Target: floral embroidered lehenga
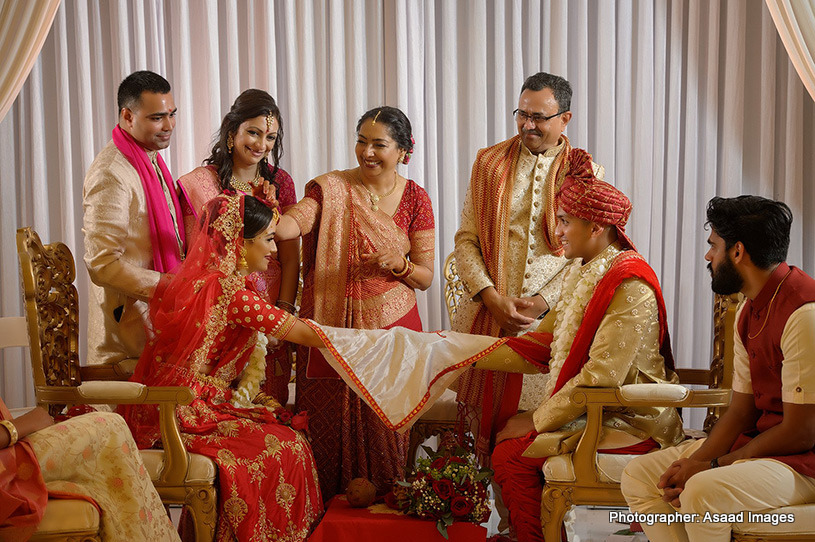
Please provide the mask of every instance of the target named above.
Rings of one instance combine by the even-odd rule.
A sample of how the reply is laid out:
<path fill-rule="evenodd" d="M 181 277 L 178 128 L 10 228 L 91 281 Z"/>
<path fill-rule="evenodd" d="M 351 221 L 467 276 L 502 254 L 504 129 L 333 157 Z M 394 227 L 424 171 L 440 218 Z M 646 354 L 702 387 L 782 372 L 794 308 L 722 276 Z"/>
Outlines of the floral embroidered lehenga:
<path fill-rule="evenodd" d="M 188 246 L 192 245 L 192 238 L 196 231 L 196 223 L 206 203 L 221 192 L 217 171 L 214 166 L 200 166 L 177 180 L 181 190 L 180 199 Z M 267 348 L 266 379 L 261 390 L 285 405 L 288 401 L 288 386 L 291 374 L 292 362 L 288 343 L 281 343 L 276 346 Z M 277 302 L 280 290 L 281 265 L 278 259 L 272 259 L 267 270 L 252 273 L 249 279 L 264 299 L 273 305 Z M 277 184 L 277 198 L 281 211 L 285 211 L 297 202 L 293 178 L 282 168 L 269 168 L 274 172 L 274 180 Z"/>
<path fill-rule="evenodd" d="M 431 202 L 426 192 L 413 181 L 408 180 L 397 210 L 392 217 L 380 210 L 373 210 L 359 187 L 356 169 L 325 173 L 306 186 L 306 196 L 286 213 L 298 222 L 303 237 L 302 270 L 304 279 L 300 317 L 314 319 L 318 324 L 345 328 L 374 329 L 400 326 L 415 330 L 421 330 L 414 289 L 389 272 L 362 264 L 361 254 L 394 249 L 417 264 L 432 265 L 434 257 L 434 222 Z M 368 477 L 380 491 L 386 491 L 393 480 L 402 478 L 409 438 L 390 430 L 361 399 L 326 364 L 317 350 L 298 347 L 296 410 L 308 410 L 312 434 L 319 436 L 312 443 L 325 499 L 344 491 L 349 481 L 356 477 Z"/>
<path fill-rule="evenodd" d="M 14 445 L 0 450 L 0 541 L 25 541 L 34 533 L 44 513 L 48 497 L 85 499 L 94 503 L 100 510 L 101 540 L 108 542 L 123 540 L 138 542 L 170 542 L 179 540 L 155 490 L 128 429 L 120 416 L 106 412 L 93 412 L 33 432 Z M 11 419 L 10 413 L 0 397 L 0 419 Z"/>
<path fill-rule="evenodd" d="M 280 422 L 271 410 L 261 406 L 245 408 L 232 405 L 238 395 L 232 384 L 243 372 L 256 348 L 262 353 L 266 334 L 282 340 L 296 321 L 294 317 L 272 306 L 259 295 L 249 280 L 236 272 L 240 249 L 243 245 L 243 196 L 220 195 L 206 204 L 200 223 L 200 230 L 179 273 L 166 283 L 161 283 L 151 303 L 151 319 L 154 336 L 148 343 L 132 379 L 150 385 L 184 385 L 192 388 L 197 398 L 189 405 L 176 408 L 183 437 L 187 450 L 209 456 L 217 463 L 219 486 L 216 540 L 221 541 L 303 541 L 323 509 L 316 469 L 310 446 L 303 435 Z M 126 417 L 140 447 L 152 447 L 160 439 L 156 408 L 131 407 L 126 409 Z"/>

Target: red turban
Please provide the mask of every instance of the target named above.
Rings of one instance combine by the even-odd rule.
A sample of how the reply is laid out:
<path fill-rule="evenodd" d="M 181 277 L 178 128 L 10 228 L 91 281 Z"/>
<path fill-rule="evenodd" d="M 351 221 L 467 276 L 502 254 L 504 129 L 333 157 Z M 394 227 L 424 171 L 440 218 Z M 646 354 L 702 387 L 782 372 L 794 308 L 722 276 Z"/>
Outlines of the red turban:
<path fill-rule="evenodd" d="M 596 178 L 593 172 L 591 155 L 583 149 L 574 148 L 569 155 L 569 171 L 557 196 L 557 203 L 567 214 L 591 222 L 615 227 L 619 238 L 622 244 L 635 250 L 634 245 L 625 233 L 625 226 L 631 213 L 632 205 L 629 199 L 620 191 L 610 184 Z"/>

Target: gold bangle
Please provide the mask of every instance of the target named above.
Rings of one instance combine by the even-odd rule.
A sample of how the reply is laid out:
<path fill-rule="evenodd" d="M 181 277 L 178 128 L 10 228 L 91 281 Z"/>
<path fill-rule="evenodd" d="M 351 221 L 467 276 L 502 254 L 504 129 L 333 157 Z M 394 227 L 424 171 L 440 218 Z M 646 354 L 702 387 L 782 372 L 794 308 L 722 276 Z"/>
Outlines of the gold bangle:
<path fill-rule="evenodd" d="M 394 269 L 390 270 L 394 277 L 399 278 L 403 278 L 410 274 L 411 270 L 411 264 L 407 258 L 403 256 L 404 266 L 403 270 L 397 273 Z"/>
<path fill-rule="evenodd" d="M 8 447 L 15 445 L 19 437 L 18 432 L 14 424 L 9 420 L 0 420 L 0 425 L 6 428 L 10 436 L 10 441 Z"/>
<path fill-rule="evenodd" d="M 275 303 L 278 307 L 291 314 L 296 314 L 297 310 L 296 306 L 292 303 L 285 301 L 279 300 Z"/>

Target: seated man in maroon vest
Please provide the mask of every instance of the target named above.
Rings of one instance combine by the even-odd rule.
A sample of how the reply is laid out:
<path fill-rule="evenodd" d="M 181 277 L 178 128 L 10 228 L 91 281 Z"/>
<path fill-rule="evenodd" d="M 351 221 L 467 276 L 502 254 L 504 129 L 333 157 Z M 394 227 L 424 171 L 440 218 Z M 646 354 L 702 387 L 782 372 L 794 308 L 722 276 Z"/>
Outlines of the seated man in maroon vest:
<path fill-rule="evenodd" d="M 801 270 L 785 263 L 793 214 L 786 204 L 751 195 L 734 198 L 712 198 L 707 207 L 707 222 L 711 229 L 707 254 L 714 292 L 721 294 L 743 293 L 746 299 L 736 319 L 732 403 L 705 440 L 688 441 L 679 446 L 635 459 L 625 469 L 621 488 L 633 512 L 674 514 L 679 509 L 685 522 L 657 522 L 643 527 L 650 540 L 723 542 L 731 540 L 731 521 L 751 521 L 750 514 L 789 505 L 815 502 L 815 350 L 815 281 Z M 721 515 L 743 513 L 743 519 Z"/>
<path fill-rule="evenodd" d="M 546 457 L 572 452 L 585 426 L 585 406 L 574 405 L 569 399 L 576 386 L 612 387 L 643 382 L 676 381 L 667 330 L 664 302 L 655 273 L 633 246 L 624 229 L 631 211 L 631 204 L 627 197 L 614 187 L 595 178 L 592 172 L 590 154 L 575 148 L 569 155 L 569 172 L 557 197 L 557 234 L 567 257 L 573 260 L 565 269 L 561 298 L 536 331 L 512 339 L 488 356 L 503 359 L 519 356 L 549 371 L 550 376 L 538 409 L 511 417 L 497 436 L 497 445 L 492 455 L 495 479 L 501 486 L 504 501 L 510 512 L 511 524 L 520 541 L 543 541 L 540 516 L 543 481 L 541 469 Z M 640 407 L 606 412 L 601 448 L 622 449 L 630 453 L 642 453 L 658 447 L 674 445 L 682 439 L 681 422 L 674 408 Z"/>

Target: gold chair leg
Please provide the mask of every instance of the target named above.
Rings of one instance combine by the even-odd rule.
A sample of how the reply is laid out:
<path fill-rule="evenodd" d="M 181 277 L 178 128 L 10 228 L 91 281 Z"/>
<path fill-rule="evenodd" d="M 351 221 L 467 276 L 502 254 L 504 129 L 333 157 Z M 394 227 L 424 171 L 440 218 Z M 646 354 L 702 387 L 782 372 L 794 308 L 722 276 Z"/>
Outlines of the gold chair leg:
<path fill-rule="evenodd" d="M 546 483 L 542 494 L 541 507 L 541 519 L 544 538 L 545 542 L 561 542 L 561 536 L 563 523 L 566 512 L 572 506 L 571 497 L 571 488 L 564 489 L 559 487 L 553 487 Z"/>
<path fill-rule="evenodd" d="M 195 531 L 195 538 L 196 542 L 213 542 L 217 518 L 216 503 L 216 492 L 214 486 L 188 487 L 185 501 L 185 505 L 191 514 Z"/>

